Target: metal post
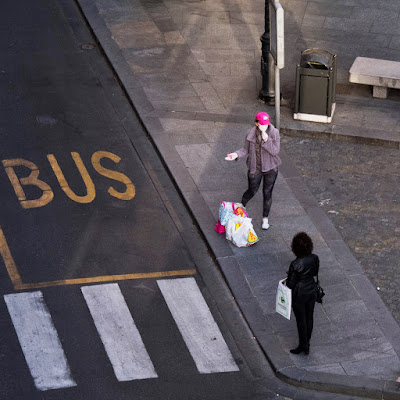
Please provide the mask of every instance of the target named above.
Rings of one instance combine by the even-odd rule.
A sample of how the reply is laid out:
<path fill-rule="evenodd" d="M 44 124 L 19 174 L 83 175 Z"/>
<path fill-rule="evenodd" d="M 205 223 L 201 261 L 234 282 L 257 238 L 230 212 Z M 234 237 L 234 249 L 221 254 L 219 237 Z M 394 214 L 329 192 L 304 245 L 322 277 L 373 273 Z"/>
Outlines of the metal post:
<path fill-rule="evenodd" d="M 279 131 L 280 127 L 280 69 L 276 66 L 274 66 L 275 72 L 275 117 L 276 127 Z"/>
<path fill-rule="evenodd" d="M 262 89 L 260 90 L 259 97 L 262 100 L 267 103 L 273 103 L 275 98 L 274 81 L 274 75 L 273 71 L 275 62 L 271 53 L 270 11 L 270 0 L 265 0 L 265 29 L 264 33 L 260 38 L 262 45 L 261 69 L 262 79 Z"/>

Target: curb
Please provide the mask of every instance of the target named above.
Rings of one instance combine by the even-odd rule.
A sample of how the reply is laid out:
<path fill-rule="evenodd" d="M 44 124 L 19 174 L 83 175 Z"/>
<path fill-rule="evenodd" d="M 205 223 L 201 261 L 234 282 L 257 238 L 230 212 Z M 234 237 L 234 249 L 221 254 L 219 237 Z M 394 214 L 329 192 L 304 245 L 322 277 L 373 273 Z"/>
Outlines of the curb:
<path fill-rule="evenodd" d="M 95 4 L 87 0 L 75 0 L 76 3 L 110 65 L 125 91 L 129 100 L 168 169 L 177 189 L 181 194 L 198 225 L 208 246 L 214 254 L 216 261 L 243 314 L 244 318 L 257 340 L 277 377 L 283 381 L 301 388 L 347 395 L 361 396 L 375 399 L 396 400 L 400 399 L 400 383 L 364 377 L 331 374 L 319 372 L 312 372 L 296 367 L 275 336 L 268 320 L 263 314 L 246 281 L 242 274 L 231 249 L 223 237 L 216 237 L 213 228 L 216 218 L 210 213 L 204 213 L 205 202 L 176 152 L 168 141 L 159 134 L 163 132 L 162 126 L 158 121 L 154 122 L 154 117 L 160 118 L 162 114 L 168 115 L 173 113 L 155 111 L 121 53 L 99 13 Z M 311 130 L 296 129 L 281 127 L 282 134 L 302 135 L 333 140 L 344 140 L 395 148 L 400 148 L 400 142 L 387 139 L 372 138 L 328 132 L 319 132 Z M 318 213 L 314 218 L 323 224 L 317 227 L 322 229 L 321 234 L 336 242 L 340 237 L 327 216 L 321 211 L 325 219 Z M 232 117 L 207 114 L 192 113 L 193 118 L 186 113 L 186 118 L 202 120 L 219 120 L 223 121 L 229 117 L 229 122 L 249 122 L 247 117 L 237 117 L 232 121 Z M 289 163 L 286 167 L 282 169 L 284 178 L 292 181 L 298 189 L 299 183 L 293 166 Z M 287 155 L 283 155 L 286 164 Z M 294 189 L 294 194 L 298 198 L 298 194 Z M 174 113 L 175 117 L 180 113 Z"/>

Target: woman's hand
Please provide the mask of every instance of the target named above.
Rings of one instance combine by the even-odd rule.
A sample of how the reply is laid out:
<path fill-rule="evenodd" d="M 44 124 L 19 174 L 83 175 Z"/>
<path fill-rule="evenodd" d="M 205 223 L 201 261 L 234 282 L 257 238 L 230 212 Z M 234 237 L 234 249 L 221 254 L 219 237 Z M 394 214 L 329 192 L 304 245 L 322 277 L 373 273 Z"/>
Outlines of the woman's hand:
<path fill-rule="evenodd" d="M 265 143 L 268 139 L 268 134 L 264 131 L 262 131 L 262 138 Z"/>
<path fill-rule="evenodd" d="M 225 156 L 225 160 L 231 161 L 236 159 L 237 157 L 238 159 L 238 154 L 234 152 L 235 153 L 228 153 L 226 158 Z"/>

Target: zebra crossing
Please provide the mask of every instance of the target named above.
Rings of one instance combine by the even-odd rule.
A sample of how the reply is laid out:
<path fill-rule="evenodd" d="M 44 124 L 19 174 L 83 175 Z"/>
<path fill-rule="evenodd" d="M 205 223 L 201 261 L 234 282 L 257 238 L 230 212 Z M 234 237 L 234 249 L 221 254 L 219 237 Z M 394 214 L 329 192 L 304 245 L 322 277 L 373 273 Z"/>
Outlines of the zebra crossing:
<path fill-rule="evenodd" d="M 76 384 L 72 377 L 62 346 L 41 292 L 37 291 L 15 294 L 5 295 L 4 298 L 19 340 L 24 355 L 34 381 L 35 385 L 38 390 L 58 389 L 68 387 L 75 386 Z"/>
<path fill-rule="evenodd" d="M 118 283 L 108 283 L 96 285 L 84 286 L 80 289 L 117 380 L 122 382 L 144 379 L 154 379 L 158 376 L 141 335 L 137 327 Z M 45 301 L 45 295 L 40 291 L 4 295 L 4 299 L 20 345 L 37 390 L 42 391 L 72 387 L 77 385 L 72 373 L 48 308 Z M 194 278 L 157 279 L 157 285 L 199 373 L 204 374 L 240 371 L 226 343 Z"/>
<path fill-rule="evenodd" d="M 96 286 L 90 286 L 82 287 L 81 289 L 97 329 L 114 370 L 116 376 L 119 381 L 127 381 L 139 379 L 157 378 L 157 374 L 146 350 L 139 332 L 131 315 L 118 285 L 115 283 Z"/>

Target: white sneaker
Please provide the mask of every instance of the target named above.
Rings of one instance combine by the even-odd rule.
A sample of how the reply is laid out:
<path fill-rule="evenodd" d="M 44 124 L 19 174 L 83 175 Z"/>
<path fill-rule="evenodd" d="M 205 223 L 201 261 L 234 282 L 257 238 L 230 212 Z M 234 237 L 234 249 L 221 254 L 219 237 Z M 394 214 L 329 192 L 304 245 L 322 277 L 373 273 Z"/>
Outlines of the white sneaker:
<path fill-rule="evenodd" d="M 267 230 L 270 226 L 268 220 L 269 219 L 263 218 L 262 227 L 262 229 Z"/>

